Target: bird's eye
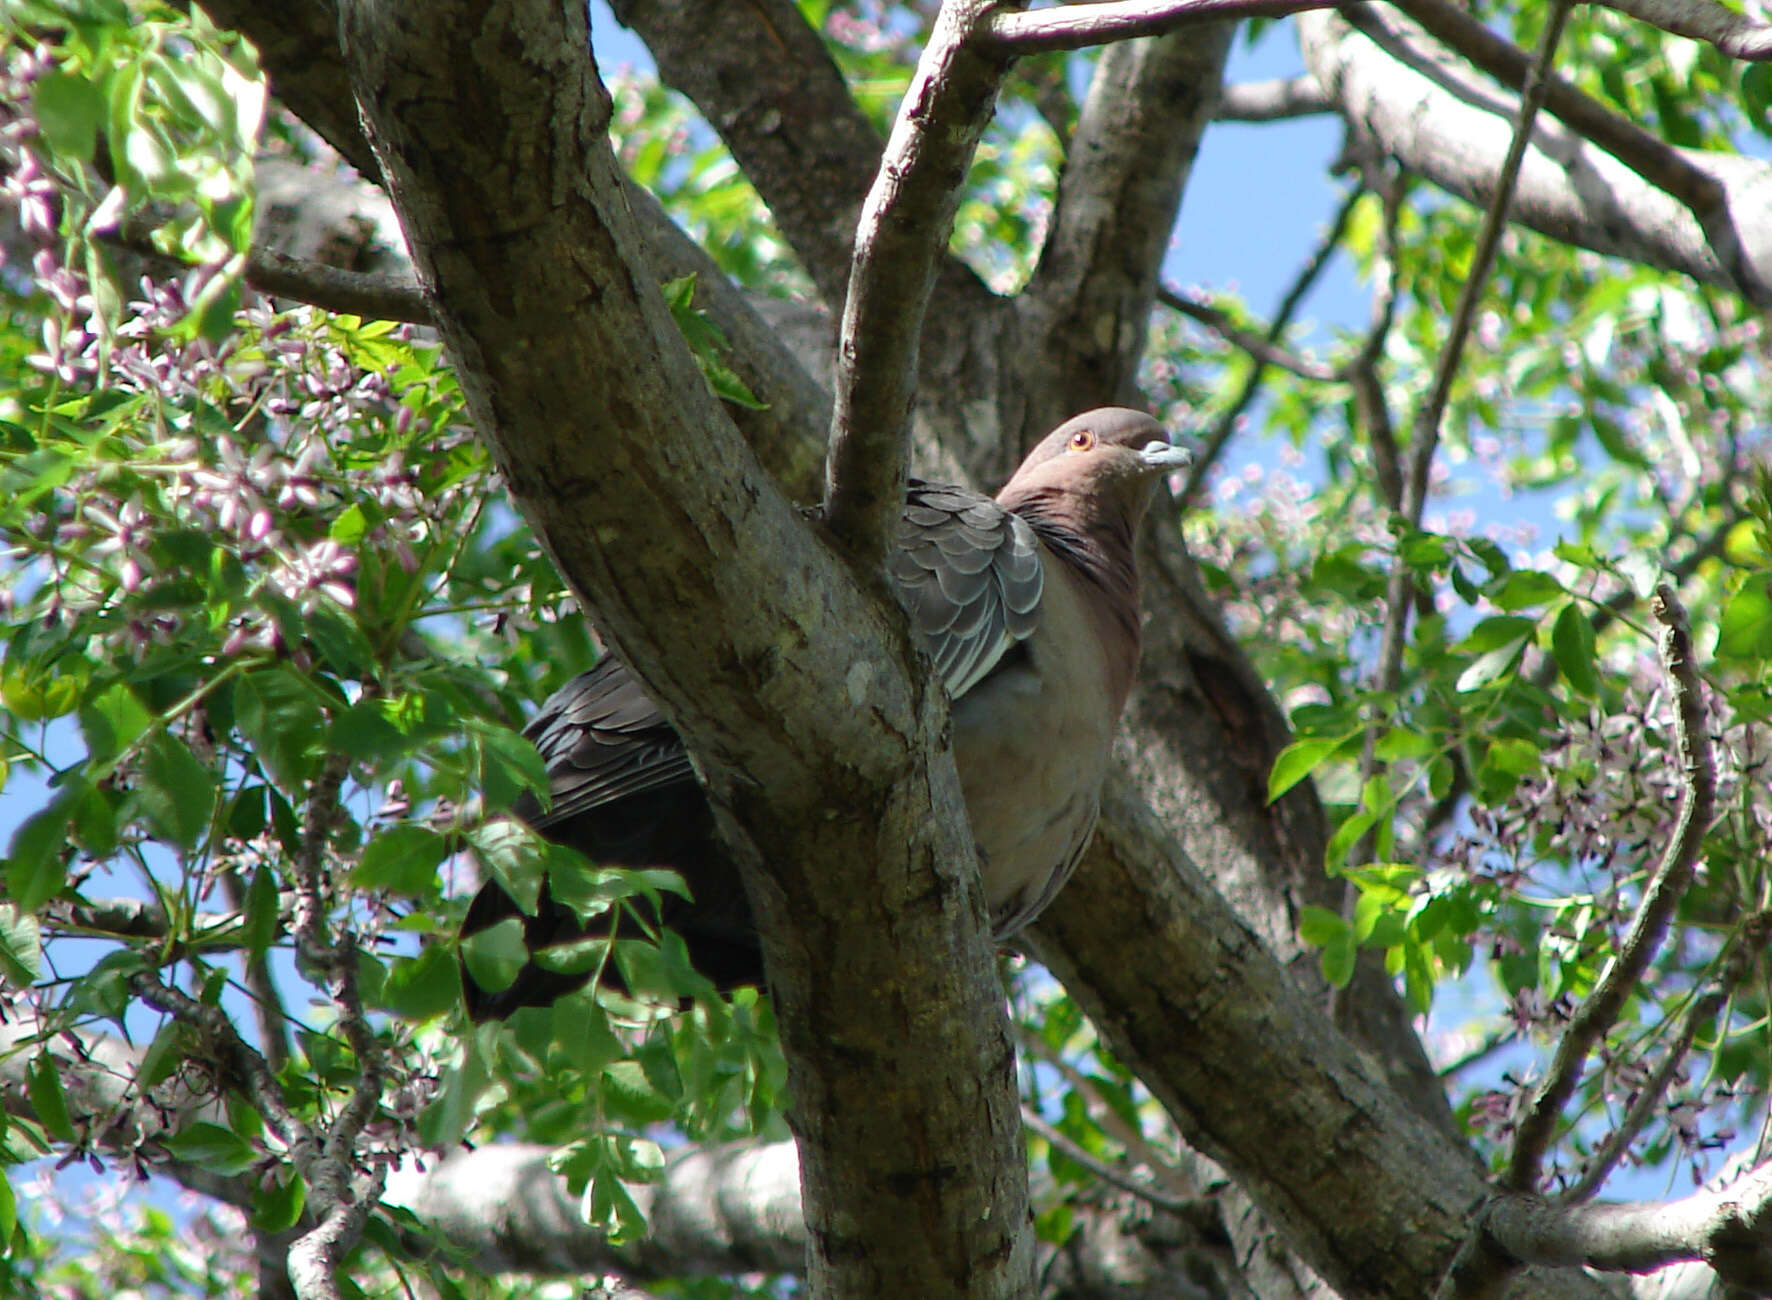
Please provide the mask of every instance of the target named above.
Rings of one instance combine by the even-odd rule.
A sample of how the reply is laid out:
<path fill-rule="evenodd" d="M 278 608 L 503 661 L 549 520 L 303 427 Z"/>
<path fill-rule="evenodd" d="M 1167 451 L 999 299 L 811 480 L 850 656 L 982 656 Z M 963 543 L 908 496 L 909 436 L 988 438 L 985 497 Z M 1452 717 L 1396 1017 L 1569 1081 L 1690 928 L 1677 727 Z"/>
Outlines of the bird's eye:
<path fill-rule="evenodd" d="M 1090 451 L 1096 446 L 1097 440 L 1096 436 L 1091 430 L 1083 429 L 1071 435 L 1068 444 L 1069 448 L 1074 451 Z"/>

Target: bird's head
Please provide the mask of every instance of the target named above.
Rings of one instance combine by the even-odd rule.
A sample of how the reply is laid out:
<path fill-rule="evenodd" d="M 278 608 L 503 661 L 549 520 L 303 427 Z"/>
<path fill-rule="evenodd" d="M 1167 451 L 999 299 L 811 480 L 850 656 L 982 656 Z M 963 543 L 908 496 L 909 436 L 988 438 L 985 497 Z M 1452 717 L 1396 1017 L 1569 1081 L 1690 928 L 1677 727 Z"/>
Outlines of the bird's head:
<path fill-rule="evenodd" d="M 1190 448 L 1172 443 L 1163 425 L 1146 413 L 1127 408 L 1104 407 L 1072 417 L 1047 435 L 1034 449 L 996 499 L 1007 508 L 1018 509 L 1024 503 L 1065 500 L 1072 510 L 1119 518 L 1115 521 L 1135 525 L 1149 499 L 1149 488 L 1160 477 L 1186 468 L 1194 459 Z"/>

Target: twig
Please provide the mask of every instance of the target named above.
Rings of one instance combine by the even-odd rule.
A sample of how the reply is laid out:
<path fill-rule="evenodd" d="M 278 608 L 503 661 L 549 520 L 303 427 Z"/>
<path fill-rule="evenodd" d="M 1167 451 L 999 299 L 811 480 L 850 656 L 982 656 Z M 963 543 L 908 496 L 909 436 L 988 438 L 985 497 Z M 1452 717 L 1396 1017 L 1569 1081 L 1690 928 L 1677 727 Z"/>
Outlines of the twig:
<path fill-rule="evenodd" d="M 1156 295 L 1158 301 L 1178 313 L 1194 319 L 1261 362 L 1286 370 L 1303 378 L 1324 382 L 1334 381 L 1338 375 L 1333 367 L 1299 356 L 1265 336 L 1238 326 L 1225 311 L 1208 303 L 1196 301 L 1167 286 L 1159 286 Z"/>
<path fill-rule="evenodd" d="M 1772 26 L 1708 0 L 1598 0 L 1604 5 L 1673 34 L 1707 42 L 1729 57 L 1753 61 L 1772 60 Z"/>
<path fill-rule="evenodd" d="M 905 97 L 860 217 L 840 333 L 835 399 L 826 463 L 825 520 L 835 539 L 869 564 L 883 553 L 902 505 L 908 447 L 908 427 L 922 323 L 937 267 L 944 254 L 964 175 L 990 116 L 1006 63 L 977 52 L 973 38 L 994 0 L 945 0 Z"/>
<path fill-rule="evenodd" d="M 286 1012 L 264 952 L 243 951 L 242 960 L 243 979 L 251 995 L 263 1053 L 273 1071 L 280 1072 L 290 1057 Z M 221 884 L 235 913 L 243 918 L 246 910 L 247 888 L 237 870 L 229 869 L 221 873 Z M 269 866 L 261 866 L 260 870 L 269 870 Z"/>
<path fill-rule="evenodd" d="M 1674 707 L 1674 735 L 1684 789 L 1674 835 L 1643 895 L 1618 953 L 1608 962 L 1592 991 L 1574 1012 L 1557 1045 L 1547 1076 L 1533 1093 L 1517 1131 L 1503 1184 L 1514 1191 L 1534 1191 L 1541 1177 L 1543 1161 L 1563 1109 L 1575 1091 L 1588 1055 L 1612 1026 L 1662 942 L 1679 901 L 1694 872 L 1713 815 L 1716 773 L 1704 716 L 1703 691 L 1694 662 L 1687 616 L 1670 586 L 1661 585 L 1650 607 L 1663 628 L 1659 653 L 1671 685 Z"/>
<path fill-rule="evenodd" d="M 1367 188 L 1379 194 L 1384 216 L 1380 229 L 1375 267 L 1375 294 L 1371 312 L 1371 323 L 1360 350 L 1346 366 L 1343 374 L 1354 390 L 1357 415 L 1368 436 L 1378 483 L 1391 510 L 1400 510 L 1402 503 L 1401 460 L 1378 369 L 1395 316 L 1398 293 L 1396 238 L 1402 203 L 1403 185 L 1401 177 L 1375 158 L 1364 163 Z"/>
<path fill-rule="evenodd" d="M 1127 1123 L 1123 1117 L 1102 1095 L 1092 1079 L 1074 1064 L 1067 1060 L 1037 1035 L 1023 1029 L 1020 1036 L 1025 1047 L 1055 1067 L 1082 1098 L 1090 1117 L 1131 1156 L 1151 1171 L 1152 1175 L 1172 1188 L 1171 1199 L 1182 1203 L 1193 1198 L 1193 1188 L 1177 1175 L 1173 1158 L 1158 1150 L 1136 1125 Z"/>
<path fill-rule="evenodd" d="M 998 54 L 1019 56 L 1040 52 L 1069 50 L 1140 37 L 1158 35 L 1190 23 L 1233 21 L 1254 17 L 1282 17 L 1306 10 L 1330 7 L 1334 0 L 1106 0 L 1102 2 L 1022 12 L 1006 11 L 995 14 L 983 25 L 980 45 Z"/>
<path fill-rule="evenodd" d="M 139 971 L 130 977 L 131 992 L 147 1005 L 199 1030 L 217 1055 L 218 1063 L 228 1072 L 234 1086 L 249 1099 L 300 1166 L 318 1149 L 312 1129 L 288 1108 L 280 1086 L 263 1056 L 244 1041 L 227 1013 L 218 1006 L 203 1004 L 165 983 L 151 972 Z"/>
<path fill-rule="evenodd" d="M 1067 1158 L 1086 1169 L 1097 1178 L 1141 1198 L 1158 1207 L 1180 1217 L 1192 1218 L 1200 1208 L 1199 1200 L 1173 1197 L 1098 1158 L 1043 1119 L 1031 1107 L 1023 1106 L 1021 1115 L 1026 1126 Z"/>
<path fill-rule="evenodd" d="M 1268 122 L 1331 112 L 1334 106 L 1313 76 L 1302 76 L 1230 84 L 1223 87 L 1215 114 L 1216 122 Z"/>
<path fill-rule="evenodd" d="M 1356 186 L 1350 190 L 1282 300 L 1267 330 L 1266 339 L 1275 344 L 1289 327 L 1296 310 L 1322 273 L 1345 231 L 1355 205 L 1365 192 L 1364 187 Z M 1201 439 L 1201 450 L 1177 499 L 1184 501 L 1193 499 L 1236 430 L 1237 422 L 1257 393 L 1267 365 L 1257 357 L 1238 394 L 1219 417 L 1212 431 Z"/>
<path fill-rule="evenodd" d="M 1712 987 L 1690 1003 L 1680 1021 L 1679 1030 L 1648 1080 L 1643 1084 L 1627 1108 L 1625 1115 L 1589 1160 L 1579 1181 L 1560 1198 L 1560 1204 L 1578 1205 L 1591 1199 L 1652 1117 L 1700 1030 L 1720 1012 L 1744 980 L 1754 971 L 1772 936 L 1772 913 L 1760 912 L 1749 918 L 1737 932 L 1723 958 L 1720 972 Z"/>

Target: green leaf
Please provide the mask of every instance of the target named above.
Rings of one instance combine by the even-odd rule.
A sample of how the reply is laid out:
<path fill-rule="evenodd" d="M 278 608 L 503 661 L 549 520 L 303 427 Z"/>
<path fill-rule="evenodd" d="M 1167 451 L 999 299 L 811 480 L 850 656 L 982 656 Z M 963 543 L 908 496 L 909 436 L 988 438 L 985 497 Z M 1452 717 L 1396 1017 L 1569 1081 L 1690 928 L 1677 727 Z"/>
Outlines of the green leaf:
<path fill-rule="evenodd" d="M 1772 658 L 1772 574 L 1762 572 L 1751 575 L 1725 604 L 1719 623 L 1718 656 L 1742 660 Z"/>
<path fill-rule="evenodd" d="M 1466 667 L 1455 682 L 1455 689 L 1460 692 L 1470 692 L 1481 688 L 1509 674 L 1514 668 L 1529 638 L 1523 637 L 1481 654 Z"/>
<path fill-rule="evenodd" d="M 251 1145 L 231 1131 L 213 1123 L 198 1121 L 166 1139 L 166 1146 L 178 1160 L 205 1170 L 226 1175 L 241 1174 L 252 1168 L 261 1158 Z"/>
<path fill-rule="evenodd" d="M 1268 803 L 1273 803 L 1301 781 L 1348 742 L 1347 736 L 1328 738 L 1309 738 L 1293 741 L 1276 757 L 1268 782 Z"/>
<path fill-rule="evenodd" d="M 509 987 L 529 958 L 520 918 L 511 917 L 461 939 L 459 950 L 462 960 L 474 982 L 489 992 L 497 992 Z"/>
<path fill-rule="evenodd" d="M 1565 605 L 1557 616 L 1552 629 L 1552 651 L 1560 671 L 1572 689 L 1581 695 L 1591 698 L 1599 694 L 1600 684 L 1596 661 L 1596 645 L 1592 622 L 1578 606 L 1572 602 Z"/>
<path fill-rule="evenodd" d="M 421 1020 L 445 1013 L 457 1005 L 461 987 L 456 964 L 446 944 L 429 944 L 416 958 L 394 958 L 381 992 L 381 1004 L 407 1019 Z"/>
<path fill-rule="evenodd" d="M 1533 570 L 1514 570 L 1507 574 L 1489 598 L 1496 608 L 1509 611 L 1535 607 L 1566 595 L 1565 588 L 1553 575 Z"/>
<path fill-rule="evenodd" d="M 16 1198 L 3 1168 L 0 1168 L 0 1258 L 6 1257 L 10 1252 L 17 1224 Z"/>
<path fill-rule="evenodd" d="M 41 137 L 57 154 L 70 161 L 90 162 L 94 153 L 97 134 L 105 119 L 106 106 L 104 97 L 99 88 L 82 76 L 51 71 L 33 83 L 33 101 Z"/>
<path fill-rule="evenodd" d="M 358 865 L 351 873 L 354 883 L 365 889 L 381 889 L 396 893 L 418 896 L 428 895 L 435 890 L 437 868 L 449 851 L 449 839 L 427 827 L 416 823 L 400 823 L 378 833 L 367 846 Z"/>
<path fill-rule="evenodd" d="M 145 733 L 155 717 L 126 684 L 118 683 L 86 702 L 79 710 L 80 728 L 94 762 L 106 760 L 118 755 Z"/>
<path fill-rule="evenodd" d="M 237 726 L 253 748 L 256 760 L 282 790 L 299 792 L 314 770 L 313 745 L 323 736 L 323 717 L 310 690 L 286 669 L 275 667 L 248 673 L 237 682 L 234 693 Z"/>
<path fill-rule="evenodd" d="M 42 976 L 41 934 L 37 919 L 14 902 L 0 902 L 0 979 L 19 990 L 33 984 Z"/>
<path fill-rule="evenodd" d="M 34 913 L 59 892 L 65 883 L 67 864 L 64 852 L 71 815 L 71 801 L 65 794 L 24 821 L 14 833 L 9 847 L 6 874 L 7 895 L 22 912 Z"/>
<path fill-rule="evenodd" d="M 546 866 L 548 846 L 532 829 L 509 818 L 496 818 L 470 828 L 465 836 L 482 863 L 526 915 L 534 915 L 538 905 L 540 889 Z"/>
<path fill-rule="evenodd" d="M 305 1207 L 306 1183 L 294 1169 L 285 1168 L 269 1186 L 262 1186 L 253 1194 L 252 1221 L 257 1230 L 268 1233 L 281 1233 L 295 1226 Z"/>
<path fill-rule="evenodd" d="M 261 865 L 254 871 L 246 894 L 242 940 L 250 954 L 256 957 L 263 954 L 276 939 L 280 926 L 280 901 L 274 873 L 269 865 Z"/>
<path fill-rule="evenodd" d="M 547 791 L 549 786 L 546 768 L 532 742 L 510 728 L 476 719 L 471 721 L 466 729 L 478 753 L 480 763 L 479 786 L 487 808 L 493 811 L 505 810 L 524 790 Z"/>
<path fill-rule="evenodd" d="M 156 834 L 186 849 L 192 848 L 207 830 L 216 805 L 217 785 L 214 775 L 199 761 L 184 742 L 161 729 L 145 746 L 139 770 L 141 779 L 135 796 Z"/>
<path fill-rule="evenodd" d="M 1345 935 L 1348 929 L 1346 920 L 1338 913 L 1316 905 L 1305 905 L 1300 915 L 1299 934 L 1302 941 L 1314 947 L 1323 947 Z"/>
<path fill-rule="evenodd" d="M 1334 988 L 1345 988 L 1352 979 L 1356 963 L 1357 949 L 1351 932 L 1344 930 L 1343 934 L 1330 942 L 1322 950 L 1320 960 L 1321 971 L 1326 981 Z"/>
<path fill-rule="evenodd" d="M 27 1071 L 27 1090 L 35 1118 L 51 1136 L 61 1142 L 72 1143 L 76 1138 L 60 1079 L 60 1066 L 45 1052 L 37 1056 Z"/>

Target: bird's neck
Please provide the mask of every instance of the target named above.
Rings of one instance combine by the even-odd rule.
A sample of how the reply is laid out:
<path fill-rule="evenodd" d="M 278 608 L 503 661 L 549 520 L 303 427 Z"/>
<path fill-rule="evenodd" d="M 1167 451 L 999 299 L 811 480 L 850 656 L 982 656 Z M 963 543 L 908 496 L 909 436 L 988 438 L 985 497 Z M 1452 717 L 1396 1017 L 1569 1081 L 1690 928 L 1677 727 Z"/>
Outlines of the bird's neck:
<path fill-rule="evenodd" d="M 1009 508 L 1026 520 L 1047 547 L 1079 576 L 1104 617 L 1112 619 L 1124 633 L 1122 644 L 1130 648 L 1130 663 L 1124 667 L 1127 680 L 1136 667 L 1140 638 L 1139 584 L 1134 549 L 1137 517 L 1125 511 L 1112 509 L 1077 509 L 1074 502 L 1065 501 L 1061 493 L 1036 491 Z"/>

